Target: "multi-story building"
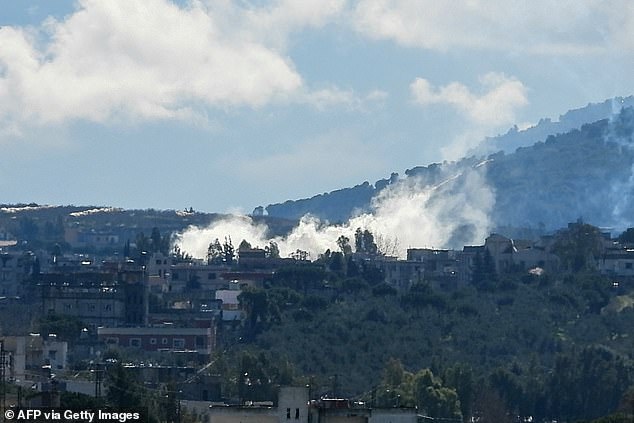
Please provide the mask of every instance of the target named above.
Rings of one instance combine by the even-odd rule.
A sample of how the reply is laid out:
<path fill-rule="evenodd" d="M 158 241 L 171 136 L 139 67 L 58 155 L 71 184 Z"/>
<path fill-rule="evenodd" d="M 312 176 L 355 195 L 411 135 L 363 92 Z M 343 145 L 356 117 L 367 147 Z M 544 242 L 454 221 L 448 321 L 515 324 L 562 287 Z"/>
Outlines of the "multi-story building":
<path fill-rule="evenodd" d="M 37 257 L 30 252 L 16 253 L 0 253 L 0 297 L 15 297 L 22 296 L 25 292 L 25 284 L 31 278 L 36 265 Z"/>
<path fill-rule="evenodd" d="M 199 356 L 208 358 L 215 346 L 216 333 L 215 326 L 203 328 L 181 327 L 174 327 L 174 325 L 163 325 L 154 327 L 97 327 L 98 338 L 108 346 L 128 347 L 150 352 L 194 352 Z"/>
<path fill-rule="evenodd" d="M 43 337 L 38 334 L 32 334 L 27 336 L 8 336 L 0 338 L 5 352 L 5 373 L 7 380 L 21 381 L 27 379 L 33 380 L 39 377 L 45 377 L 50 376 L 50 372 L 62 371 L 66 369 L 68 357 L 68 344 L 64 341 L 59 341 L 55 335 L 50 335 Z"/>
<path fill-rule="evenodd" d="M 597 260 L 597 268 L 601 274 L 612 277 L 621 279 L 634 280 L 634 249 L 621 247 L 622 246 L 614 246 L 614 247 L 607 249 L 603 255 Z"/>
<path fill-rule="evenodd" d="M 543 269 L 552 270 L 557 268 L 559 264 L 559 259 L 546 248 L 538 243 L 526 240 L 514 240 L 498 234 L 491 234 L 485 241 L 485 248 L 491 256 L 495 264 L 495 268 L 498 273 L 503 273 L 515 271 L 526 271 L 530 269 L 539 267 Z"/>
<path fill-rule="evenodd" d="M 80 320 L 85 324 L 92 327 L 103 326 L 140 325 L 147 325 L 148 307 L 147 280 L 144 270 L 138 267 L 126 268 L 121 267 L 116 270 L 98 269 L 78 272 L 59 270 L 54 273 L 46 273 L 39 276 L 39 284 L 43 314 L 49 314 L 73 316 Z"/>

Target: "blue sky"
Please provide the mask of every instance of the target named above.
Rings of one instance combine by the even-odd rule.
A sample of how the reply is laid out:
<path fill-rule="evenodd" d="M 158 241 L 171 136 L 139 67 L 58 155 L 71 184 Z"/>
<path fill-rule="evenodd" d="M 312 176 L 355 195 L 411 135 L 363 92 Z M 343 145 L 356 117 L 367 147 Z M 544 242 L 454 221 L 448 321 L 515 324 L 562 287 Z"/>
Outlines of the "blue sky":
<path fill-rule="evenodd" d="M 439 161 L 457 159 L 485 136 L 505 132 L 511 125 L 528 126 L 543 117 L 556 118 L 567 110 L 612 97 L 634 95 L 634 4 L 626 0 L 548 1 L 516 1 L 472 0 L 445 2 L 427 0 L 179 1 L 156 0 L 0 1 L 0 203 L 28 202 L 144 208 L 182 209 L 190 206 L 202 211 L 251 211 L 255 206 L 304 197 L 389 176 L 391 172 Z"/>

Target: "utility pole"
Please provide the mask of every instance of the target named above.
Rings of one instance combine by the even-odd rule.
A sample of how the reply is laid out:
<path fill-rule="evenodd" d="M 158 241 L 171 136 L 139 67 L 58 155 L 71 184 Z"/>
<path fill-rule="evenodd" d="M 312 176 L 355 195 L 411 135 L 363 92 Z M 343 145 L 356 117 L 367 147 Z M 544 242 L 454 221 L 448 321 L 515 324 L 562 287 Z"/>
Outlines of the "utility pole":
<path fill-rule="evenodd" d="M 102 373 L 103 371 L 99 362 L 94 365 L 96 366 L 95 371 L 95 397 L 97 398 L 101 397 L 102 377 Z"/>
<path fill-rule="evenodd" d="M 5 349 L 4 340 L 0 340 L 0 406 L 4 422 L 4 412 L 6 408 L 6 387 L 5 383 L 6 375 L 6 366 L 5 355 L 6 357 Z"/>
<path fill-rule="evenodd" d="M 338 389 L 339 387 L 338 374 L 335 374 L 333 378 L 333 388 L 332 386 L 333 396 L 334 398 L 338 398 Z"/>

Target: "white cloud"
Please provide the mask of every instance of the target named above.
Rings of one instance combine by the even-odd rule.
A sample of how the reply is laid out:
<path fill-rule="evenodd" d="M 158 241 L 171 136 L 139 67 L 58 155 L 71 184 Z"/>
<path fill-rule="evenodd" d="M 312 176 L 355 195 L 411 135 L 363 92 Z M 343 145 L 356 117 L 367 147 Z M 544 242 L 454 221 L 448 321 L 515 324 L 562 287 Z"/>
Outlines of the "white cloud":
<path fill-rule="evenodd" d="M 634 20 L 631 3 L 627 0 L 589 0 L 585 1 L 565 0 L 554 2 L 546 0 L 523 1 L 471 0 L 444 2 L 429 0 L 358 0 L 353 11 L 353 21 L 356 29 L 367 36 L 377 39 L 389 39 L 405 46 L 439 50 L 447 50 L 451 48 L 473 48 L 525 53 L 548 54 L 581 54 L 632 45 L 631 38 L 623 37 L 623 32 L 630 33 L 634 30 Z"/>
<path fill-rule="evenodd" d="M 434 105 L 446 105 L 451 107 L 467 118 L 468 124 L 465 129 L 439 150 L 445 160 L 455 160 L 465 155 L 485 137 L 516 122 L 516 114 L 517 110 L 528 104 L 527 89 L 521 81 L 503 74 L 491 72 L 479 77 L 480 89 L 476 93 L 460 82 L 452 82 L 442 87 L 434 87 L 427 79 L 417 78 L 410 84 L 410 91 L 415 103 L 423 107 Z"/>
<path fill-rule="evenodd" d="M 333 105 L 341 105 L 345 107 L 349 110 L 365 111 L 373 104 L 383 104 L 388 96 L 388 93 L 382 90 L 374 90 L 362 97 L 357 95 L 352 89 L 344 90 L 334 87 L 319 89 L 304 92 L 299 101 L 315 106 L 319 110 L 324 110 Z"/>
<path fill-rule="evenodd" d="M 280 0 L 265 8 L 251 9 L 242 16 L 243 21 L 241 25 L 253 34 L 257 34 L 257 38 L 267 40 L 280 47 L 284 47 L 289 40 L 288 33 L 307 27 L 320 27 L 337 18 L 343 11 L 347 0 Z M 215 0 L 211 0 L 212 5 Z"/>
<path fill-rule="evenodd" d="M 445 104 L 450 105 L 464 114 L 473 122 L 481 125 L 494 126 L 509 124 L 514 122 L 516 109 L 528 104 L 526 93 L 527 89 L 519 80 L 497 73 L 487 73 L 479 79 L 484 92 L 479 95 L 473 92 L 466 86 L 458 82 L 453 82 L 445 86 L 434 88 L 427 79 L 417 78 L 409 87 L 416 103 L 425 106 L 435 104 Z"/>
<path fill-rule="evenodd" d="M 16 122 L 47 124 L 79 119 L 101 122 L 116 120 L 131 121 L 138 119 L 200 119 L 205 107 L 223 108 L 241 106 L 257 108 L 276 101 L 309 102 L 314 97 L 319 106 L 325 101 L 340 102 L 341 97 L 313 94 L 284 52 L 284 45 L 290 33 L 306 26 L 321 26 L 339 12 L 343 3 L 339 0 L 324 3 L 316 1 L 297 3 L 284 0 L 262 8 L 240 6 L 228 1 L 193 2 L 182 8 L 167 0 L 127 1 L 80 0 L 76 10 L 61 21 L 50 19 L 39 28 L 2 27 L 0 34 L 0 123 L 14 127 Z"/>

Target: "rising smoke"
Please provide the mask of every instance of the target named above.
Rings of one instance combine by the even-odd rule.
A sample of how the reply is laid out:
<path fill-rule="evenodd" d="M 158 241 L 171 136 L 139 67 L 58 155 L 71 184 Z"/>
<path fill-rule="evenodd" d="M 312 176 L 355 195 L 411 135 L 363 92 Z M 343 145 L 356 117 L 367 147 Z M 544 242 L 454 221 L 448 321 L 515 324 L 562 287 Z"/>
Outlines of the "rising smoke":
<path fill-rule="evenodd" d="M 328 249 L 337 250 L 337 240 L 342 234 L 353 241 L 356 228 L 369 229 L 374 235 L 380 250 L 387 254 L 405 258 L 407 248 L 459 248 L 467 244 L 481 244 L 491 228 L 490 215 L 496 197 L 486 182 L 486 162 L 473 166 L 467 166 L 444 176 L 441 183 L 431 185 L 424 183 L 421 178 L 407 177 L 381 190 L 371 203 L 371 212 L 359 215 L 340 225 L 328 224 L 308 215 L 303 217 L 296 228 L 284 237 L 269 237 L 266 225 L 256 223 L 248 216 L 235 216 L 218 221 L 205 228 L 191 227 L 176 236 L 176 243 L 184 251 L 198 258 L 204 258 L 210 243 L 217 239 L 231 238 L 236 246 L 243 238 L 253 245 L 263 247 L 273 241 L 277 243 L 282 257 L 286 257 L 298 250 L 308 251 L 310 259 L 315 259 Z"/>
<path fill-rule="evenodd" d="M 629 167 L 625 175 L 619 180 L 618 178 L 611 184 L 610 203 L 614 205 L 612 211 L 612 220 L 610 223 L 616 230 L 623 231 L 632 225 L 632 216 L 631 212 L 633 204 L 632 200 L 634 192 L 634 164 Z M 604 136 L 606 142 L 618 145 L 622 156 L 634 156 L 633 150 L 634 146 L 633 134 L 634 130 L 634 109 L 630 107 L 617 110 L 619 104 L 615 101 L 612 102 L 613 115 L 609 118 L 609 122 L 606 133 Z"/>

